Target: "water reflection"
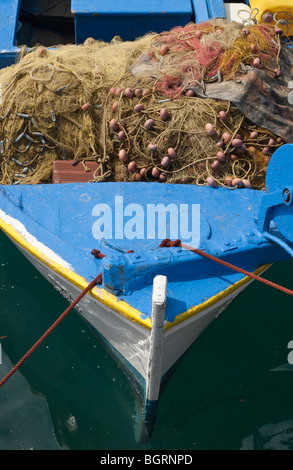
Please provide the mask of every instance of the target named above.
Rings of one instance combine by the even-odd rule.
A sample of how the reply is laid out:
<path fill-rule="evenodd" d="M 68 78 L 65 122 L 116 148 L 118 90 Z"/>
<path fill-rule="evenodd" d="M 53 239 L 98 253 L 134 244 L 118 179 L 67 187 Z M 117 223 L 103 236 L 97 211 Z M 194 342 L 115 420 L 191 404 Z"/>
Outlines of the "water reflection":
<path fill-rule="evenodd" d="M 282 421 L 275 423 L 270 423 L 262 425 L 258 430 L 243 440 L 241 450 L 293 450 L 293 419 Z"/>
<path fill-rule="evenodd" d="M 12 378 L 0 389 L 0 450 L 43 450 L 41 449 L 55 450 L 60 448 L 55 436 L 49 409 L 46 401 L 43 396 L 33 394 L 26 380 L 19 372 L 16 372 Z M 1 380 L 13 366 L 4 352 L 2 355 L 2 364 L 0 370 L 0 376 Z"/>

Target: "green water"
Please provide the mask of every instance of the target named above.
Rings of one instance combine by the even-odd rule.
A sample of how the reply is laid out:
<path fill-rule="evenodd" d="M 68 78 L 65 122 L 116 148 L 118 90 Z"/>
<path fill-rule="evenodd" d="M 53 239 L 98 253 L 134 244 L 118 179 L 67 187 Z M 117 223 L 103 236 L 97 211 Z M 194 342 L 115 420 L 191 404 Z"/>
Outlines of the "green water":
<path fill-rule="evenodd" d="M 171 379 L 160 400 L 157 421 L 150 443 L 142 446 L 135 442 L 135 400 L 132 390 L 122 372 L 108 355 L 75 311 L 70 314 L 0 390 L 0 450 L 17 449 L 56 450 L 148 450 L 293 449 L 293 367 L 288 362 L 288 342 L 293 339 L 293 298 L 264 285 L 255 282 L 231 304 L 229 308 L 206 330 L 193 346 Z M 2 351 L 1 379 L 65 309 L 69 305 L 26 260 L 1 232 L 0 237 L 0 331 Z M 293 289 L 293 263 L 284 263 L 266 272 L 265 277 Z"/>

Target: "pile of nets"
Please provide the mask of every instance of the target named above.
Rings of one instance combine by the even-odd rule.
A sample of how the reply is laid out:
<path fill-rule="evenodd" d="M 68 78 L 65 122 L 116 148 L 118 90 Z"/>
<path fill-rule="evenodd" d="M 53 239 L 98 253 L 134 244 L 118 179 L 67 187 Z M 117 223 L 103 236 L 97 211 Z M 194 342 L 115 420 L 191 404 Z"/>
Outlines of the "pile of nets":
<path fill-rule="evenodd" d="M 228 100 L 209 98 L 205 87 L 215 82 L 232 82 L 250 67 L 270 73 L 275 80 L 281 79 L 281 44 L 279 35 L 270 25 L 255 25 L 245 28 L 239 23 L 228 23 L 223 20 L 213 20 L 198 25 L 193 23 L 159 34 L 151 33 L 132 42 L 123 42 L 117 37 L 110 44 L 90 38 L 82 45 L 66 45 L 47 49 L 41 46 L 28 50 L 24 47 L 17 63 L 0 72 L 2 95 L 0 123 L 0 184 L 32 184 L 51 181 L 54 160 L 97 161 L 100 167 L 91 181 L 154 181 L 173 183 L 217 184 L 233 188 L 242 186 L 260 189 L 264 187 L 266 169 L 271 155 L 275 149 L 284 143 L 284 139 L 269 130 L 257 125 Z"/>

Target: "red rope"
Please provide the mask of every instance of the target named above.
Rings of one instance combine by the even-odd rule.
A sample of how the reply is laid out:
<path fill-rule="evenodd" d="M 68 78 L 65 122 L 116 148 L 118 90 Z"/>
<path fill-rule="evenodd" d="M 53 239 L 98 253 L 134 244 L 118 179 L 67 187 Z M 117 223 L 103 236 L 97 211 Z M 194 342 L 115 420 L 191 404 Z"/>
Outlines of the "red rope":
<path fill-rule="evenodd" d="M 209 259 L 218 263 L 226 267 L 243 274 L 253 279 L 268 285 L 274 288 L 293 296 L 293 291 L 274 283 L 255 274 L 238 267 L 218 258 L 201 250 L 182 244 L 180 239 L 173 241 L 166 239 L 161 242 L 160 247 L 174 247 L 179 246 Z"/>
<path fill-rule="evenodd" d="M 8 373 L 0 382 L 0 389 L 4 384 L 19 368 L 25 361 L 38 347 L 49 335 L 59 324 L 76 305 L 86 294 L 88 292 L 99 282 L 100 273 L 79 295 L 71 304 L 60 316 L 52 325 L 41 337 L 29 350 Z"/>

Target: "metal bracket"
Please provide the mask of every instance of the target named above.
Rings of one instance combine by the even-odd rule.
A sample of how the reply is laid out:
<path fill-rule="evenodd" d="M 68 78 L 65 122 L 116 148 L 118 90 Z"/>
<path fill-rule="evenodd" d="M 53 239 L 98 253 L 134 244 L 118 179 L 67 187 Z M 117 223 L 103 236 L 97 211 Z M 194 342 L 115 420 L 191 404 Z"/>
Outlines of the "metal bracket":
<path fill-rule="evenodd" d="M 272 221 L 274 209 L 278 206 L 286 205 L 287 207 L 293 203 L 293 186 L 287 186 L 281 190 L 275 191 L 269 194 L 265 194 L 262 199 L 261 205 L 260 207 L 258 219 L 256 223 L 261 233 L 269 231 L 270 222 Z"/>

